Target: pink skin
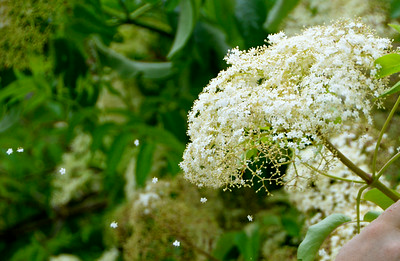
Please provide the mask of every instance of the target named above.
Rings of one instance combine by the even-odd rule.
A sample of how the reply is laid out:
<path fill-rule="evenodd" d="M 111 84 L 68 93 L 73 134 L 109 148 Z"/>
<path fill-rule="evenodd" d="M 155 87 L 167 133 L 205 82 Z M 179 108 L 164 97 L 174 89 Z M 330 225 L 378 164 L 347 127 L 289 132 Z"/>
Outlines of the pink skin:
<path fill-rule="evenodd" d="M 368 226 L 362 230 L 360 234 L 355 237 L 343 246 L 335 260 L 336 261 L 400 261 L 400 201 L 397 201 Z"/>

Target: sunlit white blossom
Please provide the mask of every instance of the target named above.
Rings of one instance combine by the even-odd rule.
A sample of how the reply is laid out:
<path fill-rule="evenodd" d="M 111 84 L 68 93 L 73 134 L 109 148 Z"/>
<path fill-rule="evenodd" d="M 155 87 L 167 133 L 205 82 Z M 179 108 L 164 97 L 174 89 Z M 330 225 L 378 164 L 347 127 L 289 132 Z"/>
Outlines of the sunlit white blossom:
<path fill-rule="evenodd" d="M 230 66 L 227 70 L 223 71 L 206 86 L 195 102 L 188 116 L 190 142 L 187 146 L 180 165 L 184 172 L 185 178 L 194 183 L 213 187 L 230 186 L 241 186 L 239 181 L 249 174 L 257 177 L 262 183 L 281 182 L 280 168 L 298 158 L 300 151 L 311 145 L 322 145 L 321 136 L 328 139 L 338 133 L 343 132 L 343 127 L 346 122 L 357 123 L 367 121 L 371 126 L 372 122 L 371 112 L 374 104 L 380 105 L 380 100 L 376 98 L 386 90 L 387 79 L 378 79 L 370 75 L 370 71 L 377 69 L 374 60 L 388 53 L 390 46 L 390 40 L 376 37 L 369 28 L 359 22 L 341 21 L 329 26 L 319 26 L 306 29 L 301 35 L 286 37 L 281 33 L 269 37 L 271 45 L 242 51 L 237 48 L 230 50 L 225 59 Z M 270 167 L 276 171 L 262 171 Z"/>
<path fill-rule="evenodd" d="M 158 182 L 158 178 L 157 177 L 153 177 L 152 179 L 152 183 L 154 183 L 154 184 Z"/>
<path fill-rule="evenodd" d="M 207 198 L 203 197 L 200 199 L 201 204 L 202 203 L 206 203 L 207 202 Z"/>
<path fill-rule="evenodd" d="M 253 220 L 253 216 L 251 215 L 247 215 L 247 217 L 248 221 L 252 222 Z"/>
<path fill-rule="evenodd" d="M 326 249 L 320 249 L 318 252 L 319 256 L 324 257 L 328 256 L 327 255 L 326 251 L 324 250 Z"/>
<path fill-rule="evenodd" d="M 11 148 L 10 148 L 5 152 L 9 155 L 13 153 L 13 149 Z"/>
<path fill-rule="evenodd" d="M 110 225 L 111 228 L 117 228 L 118 227 L 118 223 L 115 221 L 113 221 Z"/>
<path fill-rule="evenodd" d="M 60 174 L 63 175 L 66 173 L 66 169 L 64 168 L 60 168 L 59 171 Z"/>
<path fill-rule="evenodd" d="M 146 207 L 152 202 L 150 201 L 158 200 L 160 196 L 155 193 L 151 192 L 147 192 L 145 193 L 141 193 L 139 196 L 139 198 L 136 203 L 139 204 L 141 204 Z"/>
<path fill-rule="evenodd" d="M 140 143 L 138 139 L 137 138 L 134 142 L 135 147 L 136 146 L 139 146 L 139 142 Z"/>
<path fill-rule="evenodd" d="M 17 152 L 21 153 L 22 152 L 25 150 L 21 147 L 18 147 L 17 150 Z"/>
<path fill-rule="evenodd" d="M 175 247 L 179 247 L 180 245 L 180 241 L 176 240 L 173 242 L 173 244 Z"/>

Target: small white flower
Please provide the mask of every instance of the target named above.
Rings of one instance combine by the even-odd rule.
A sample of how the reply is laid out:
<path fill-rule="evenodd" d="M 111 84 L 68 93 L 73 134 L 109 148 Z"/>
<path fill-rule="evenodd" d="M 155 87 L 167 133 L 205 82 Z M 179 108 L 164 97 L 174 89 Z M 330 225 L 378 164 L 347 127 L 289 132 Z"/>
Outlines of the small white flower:
<path fill-rule="evenodd" d="M 247 219 L 251 222 L 253 221 L 253 216 L 251 215 L 247 215 Z"/>
<path fill-rule="evenodd" d="M 115 221 L 113 221 L 110 225 L 111 228 L 117 228 L 118 227 L 118 223 Z"/>
<path fill-rule="evenodd" d="M 9 155 L 13 153 L 13 149 L 11 148 L 9 148 L 6 153 Z"/>
<path fill-rule="evenodd" d="M 326 249 L 320 249 L 318 253 L 320 254 L 318 255 L 322 257 L 327 256 L 327 254 L 325 250 Z"/>
<path fill-rule="evenodd" d="M 179 247 L 180 245 L 180 241 L 176 240 L 173 242 L 173 244 L 175 247 Z"/>
<path fill-rule="evenodd" d="M 140 143 L 138 139 L 137 138 L 134 142 L 135 147 L 136 146 L 139 146 L 139 142 Z"/>
<path fill-rule="evenodd" d="M 204 197 L 200 199 L 201 204 L 202 203 L 206 203 L 207 202 L 207 198 Z"/>
<path fill-rule="evenodd" d="M 17 152 L 21 153 L 22 152 L 25 150 L 21 147 L 18 147 Z"/>
<path fill-rule="evenodd" d="M 61 175 L 64 175 L 66 173 L 66 169 L 64 168 L 60 168 L 59 172 L 60 172 Z"/>
<path fill-rule="evenodd" d="M 152 182 L 152 183 L 156 184 L 158 182 L 158 178 L 157 177 L 153 177 Z"/>

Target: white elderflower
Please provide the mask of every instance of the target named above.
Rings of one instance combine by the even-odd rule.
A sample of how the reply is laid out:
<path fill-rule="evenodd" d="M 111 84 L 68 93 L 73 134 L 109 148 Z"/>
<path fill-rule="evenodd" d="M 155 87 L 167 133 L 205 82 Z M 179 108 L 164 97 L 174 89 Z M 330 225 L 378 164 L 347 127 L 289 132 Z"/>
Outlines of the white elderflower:
<path fill-rule="evenodd" d="M 59 171 L 60 174 L 63 175 L 66 173 L 66 169 L 64 168 L 60 168 Z"/>
<path fill-rule="evenodd" d="M 140 143 L 138 139 L 137 138 L 134 142 L 135 147 L 136 146 L 139 146 Z"/>
<path fill-rule="evenodd" d="M 207 198 L 203 197 L 200 199 L 201 204 L 202 203 L 206 203 L 207 202 Z"/>
<path fill-rule="evenodd" d="M 249 222 L 252 222 L 253 220 L 253 216 L 251 215 L 247 215 L 247 218 Z"/>
<path fill-rule="evenodd" d="M 327 256 L 327 254 L 325 250 L 326 249 L 320 249 L 318 252 L 319 256 L 323 257 L 323 258 Z"/>
<path fill-rule="evenodd" d="M 288 16 L 284 23 L 284 30 L 291 35 L 295 34 L 304 27 L 307 27 L 324 24 L 340 18 L 348 18 L 359 17 L 363 22 L 368 24 L 381 35 L 387 36 L 393 34 L 387 24 L 395 22 L 396 21 L 390 18 L 390 6 L 389 1 L 373 0 L 332 0 L 328 1 L 324 0 L 302 0 Z M 359 23 L 354 23 L 353 26 L 359 26 Z"/>
<path fill-rule="evenodd" d="M 180 245 L 180 241 L 176 240 L 173 242 L 173 244 L 175 247 L 179 247 Z"/>
<path fill-rule="evenodd" d="M 25 150 L 21 147 L 18 147 L 17 150 L 17 152 L 21 153 Z"/>
<path fill-rule="evenodd" d="M 353 173 L 342 163 L 327 152 L 316 155 L 311 147 L 300 152 L 300 154 L 307 154 L 307 156 L 313 157 L 313 161 L 309 160 L 308 165 L 292 163 L 288 166 L 285 179 L 288 183 L 285 188 L 289 195 L 290 202 L 302 212 L 313 217 L 305 222 L 307 226 L 312 225 L 320 221 L 324 218 L 334 213 L 342 213 L 356 220 L 357 214 L 356 210 L 357 194 L 359 190 L 364 184 L 356 183 L 362 180 Z M 371 161 L 366 154 L 366 149 L 369 145 L 367 140 L 362 137 L 355 137 L 346 132 L 331 139 L 332 143 L 356 165 L 365 171 L 370 172 L 368 165 Z M 320 260 L 324 261 L 333 260 L 342 246 L 356 234 L 356 223 L 352 223 L 336 229 L 327 241 L 329 245 L 326 251 L 322 249 L 320 251 Z M 379 210 L 379 208 L 372 203 L 367 201 L 361 201 L 360 207 L 361 217 L 370 210 Z M 324 172 L 335 177 L 356 181 L 354 182 L 337 180 L 317 173 L 314 170 L 321 166 Z M 382 177 L 379 179 L 385 184 L 389 183 Z"/>
<path fill-rule="evenodd" d="M 13 149 L 11 148 L 10 148 L 5 152 L 9 155 L 13 153 Z"/>
<path fill-rule="evenodd" d="M 157 177 L 153 177 L 152 179 L 152 183 L 155 184 L 158 182 L 158 178 Z"/>
<path fill-rule="evenodd" d="M 280 167 L 297 159 L 307 162 L 300 158 L 299 151 L 310 145 L 322 145 L 320 135 L 328 139 L 336 133 L 342 132 L 344 123 L 367 121 L 372 124 L 371 108 L 374 104 L 373 100 L 385 91 L 387 79 L 377 79 L 369 74 L 375 68 L 374 60 L 387 53 L 390 46 L 390 40 L 376 37 L 370 29 L 358 22 L 341 21 L 330 26 L 320 26 L 307 29 L 301 35 L 286 37 L 281 33 L 277 36 L 271 36 L 272 41 L 271 45 L 251 49 L 247 51 L 231 50 L 225 58 L 230 67 L 223 71 L 206 86 L 195 102 L 188 116 L 190 142 L 187 146 L 180 165 L 184 172 L 185 178 L 195 183 L 215 187 L 231 185 L 241 186 L 238 181 L 243 179 L 243 175 L 250 174 L 262 183 L 281 182 Z M 272 166 L 276 172 L 267 171 Z M 253 179 L 249 179 L 249 185 L 253 184 Z"/>
<path fill-rule="evenodd" d="M 139 194 L 139 198 L 136 203 L 136 204 L 140 204 L 146 207 L 148 207 L 149 206 L 151 202 L 159 200 L 159 195 L 153 192 L 144 192 L 146 193 L 141 193 Z"/>
<path fill-rule="evenodd" d="M 118 223 L 116 221 L 112 221 L 114 222 L 111 222 L 110 227 L 113 228 L 117 228 L 118 227 Z"/>

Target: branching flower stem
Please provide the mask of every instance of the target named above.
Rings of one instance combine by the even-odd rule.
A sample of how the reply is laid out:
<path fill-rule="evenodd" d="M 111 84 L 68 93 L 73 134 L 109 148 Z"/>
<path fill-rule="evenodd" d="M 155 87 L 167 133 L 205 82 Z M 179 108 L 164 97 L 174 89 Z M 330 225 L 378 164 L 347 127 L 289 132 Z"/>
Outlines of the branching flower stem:
<path fill-rule="evenodd" d="M 376 164 L 377 156 L 379 148 L 383 135 L 386 131 L 387 127 L 388 127 L 391 120 L 400 103 L 400 96 L 399 96 L 389 115 L 386 120 L 381 130 L 376 144 L 374 153 L 373 157 L 372 168 L 372 174 L 375 179 L 376 168 Z M 380 170 L 377 179 L 383 174 L 382 170 Z M 388 163 L 392 161 L 390 159 L 390 161 Z"/>
<path fill-rule="evenodd" d="M 348 179 L 336 176 L 331 175 L 326 173 L 326 172 L 321 171 L 309 164 L 305 163 L 303 163 L 305 166 L 318 173 L 322 175 L 330 178 L 333 179 L 349 182 L 356 183 L 364 183 L 363 181 L 357 180 Z"/>
<path fill-rule="evenodd" d="M 356 208 L 357 216 L 357 232 L 359 235 L 360 231 L 360 219 L 361 221 L 360 214 L 360 204 L 361 198 L 363 191 L 369 187 L 369 185 L 365 185 L 359 189 L 356 200 L 357 200 Z"/>
<path fill-rule="evenodd" d="M 375 187 L 395 202 L 399 200 L 400 199 L 400 195 L 397 193 L 393 191 L 386 186 L 377 179 L 375 179 L 372 175 L 367 173 L 358 167 L 349 159 L 334 146 L 330 141 L 326 139 L 321 135 L 318 136 L 324 141 L 326 147 L 346 166 L 357 175 L 364 180 L 366 184 L 370 187 Z"/>
<path fill-rule="evenodd" d="M 376 175 L 376 179 L 379 179 L 380 177 L 390 165 L 400 157 L 400 152 L 399 152 L 390 159 L 388 161 L 379 171 Z"/>

